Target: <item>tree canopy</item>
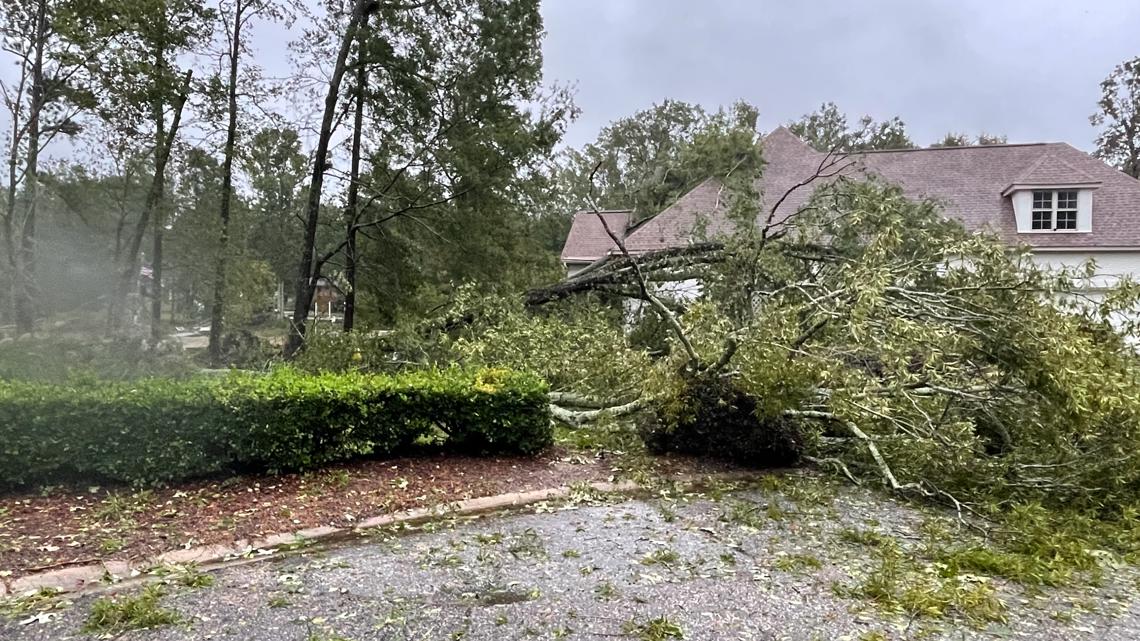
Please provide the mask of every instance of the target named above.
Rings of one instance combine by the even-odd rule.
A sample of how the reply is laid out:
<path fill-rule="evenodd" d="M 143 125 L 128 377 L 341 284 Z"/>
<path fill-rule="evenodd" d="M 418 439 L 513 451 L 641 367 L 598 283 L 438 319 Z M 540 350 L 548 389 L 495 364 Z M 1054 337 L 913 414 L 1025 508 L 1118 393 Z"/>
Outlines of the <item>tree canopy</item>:
<path fill-rule="evenodd" d="M 580 149 L 565 150 L 554 167 L 555 179 L 562 212 L 569 213 L 584 208 L 591 199 L 604 209 L 632 209 L 638 218 L 653 215 L 708 177 L 725 173 L 737 160 L 738 150 L 755 145 L 759 137 L 756 127 L 758 108 L 742 101 L 710 113 L 700 106 L 673 100 L 667 101 L 614 122 L 603 128 L 596 140 Z"/>
<path fill-rule="evenodd" d="M 846 116 L 835 103 L 826 102 L 816 111 L 803 116 L 798 120 L 787 124 L 789 130 L 817 150 L 823 152 L 836 151 L 843 152 L 894 149 L 906 149 L 916 147 L 908 135 L 903 121 L 896 116 L 882 121 L 877 121 L 867 114 L 858 120 L 856 125 L 850 125 Z"/>
<path fill-rule="evenodd" d="M 1095 142 L 1097 146 L 1096 155 L 1134 178 L 1140 178 L 1140 56 L 1117 65 L 1101 85 L 1101 97 L 1098 103 L 1098 111 L 1090 117 L 1091 124 L 1100 129 Z"/>

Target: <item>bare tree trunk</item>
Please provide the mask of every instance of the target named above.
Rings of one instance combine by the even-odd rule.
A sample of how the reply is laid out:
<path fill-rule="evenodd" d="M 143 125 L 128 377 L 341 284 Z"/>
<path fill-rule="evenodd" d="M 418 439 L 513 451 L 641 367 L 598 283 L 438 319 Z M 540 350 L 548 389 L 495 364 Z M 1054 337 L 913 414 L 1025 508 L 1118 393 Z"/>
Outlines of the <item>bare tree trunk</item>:
<path fill-rule="evenodd" d="M 234 157 L 237 122 L 237 86 L 241 45 L 242 16 L 245 5 L 242 0 L 237 0 L 234 9 L 234 23 L 229 55 L 230 59 L 228 95 L 228 115 L 227 134 L 224 152 L 222 189 L 219 222 L 220 232 L 215 264 L 214 287 L 208 348 L 208 354 L 212 367 L 221 366 L 221 343 L 224 327 L 225 284 L 231 212 L 233 161 Z"/>
<path fill-rule="evenodd" d="M 285 356 L 293 356 L 304 343 L 307 321 L 319 274 L 314 273 L 316 241 L 324 176 L 329 161 L 328 153 L 341 85 L 346 69 L 348 56 L 358 28 L 373 0 L 355 0 L 349 22 L 340 46 L 325 101 L 320 131 L 313 161 L 313 167 L 306 208 L 306 223 L 304 239 L 298 263 L 298 276 L 293 316 L 285 349 Z"/>
<path fill-rule="evenodd" d="M 152 239 L 151 315 L 150 322 L 151 337 L 156 340 L 162 338 L 162 325 L 163 267 L 163 253 L 164 233 L 166 221 L 165 210 L 165 179 L 158 186 L 158 194 L 156 203 Z"/>
<path fill-rule="evenodd" d="M 112 331 L 121 329 L 125 318 L 125 306 L 132 286 L 137 281 L 139 253 L 148 225 L 161 197 L 165 173 L 180 124 L 183 110 L 189 94 L 193 71 L 187 71 L 184 76 L 181 90 L 175 103 L 172 122 L 157 158 L 153 178 L 141 213 L 123 254 L 123 266 L 112 302 L 113 310 L 111 315 Z"/>
<path fill-rule="evenodd" d="M 31 104 L 29 109 L 27 162 L 25 170 L 25 207 L 22 223 L 19 227 L 19 248 L 14 263 L 13 286 L 13 300 L 14 318 L 17 335 L 34 332 L 36 314 L 35 276 L 36 232 L 39 181 L 38 172 L 38 160 L 41 138 L 41 116 L 45 99 L 44 74 L 44 52 L 47 35 L 47 13 L 46 0 L 40 0 L 37 5 L 35 51 L 31 71 Z"/>
<path fill-rule="evenodd" d="M 156 340 L 161 338 L 163 258 L 163 243 L 166 220 L 165 197 L 165 175 L 157 175 L 157 197 L 153 231 L 152 260 L 152 278 L 151 337 Z M 155 127 L 155 135 L 154 164 L 158 166 L 165 140 L 165 118 L 161 102 L 156 99 L 152 115 Z M 158 64 L 161 64 L 164 54 L 160 51 L 156 56 Z"/>
<path fill-rule="evenodd" d="M 367 16 L 362 18 L 358 41 L 356 102 L 355 108 L 351 155 L 350 177 L 347 196 L 346 211 L 348 222 L 346 232 L 345 252 L 347 289 L 345 293 L 343 328 L 347 333 L 353 329 L 356 303 L 357 277 L 357 226 L 360 218 L 359 203 L 359 186 L 364 103 L 364 89 L 367 77 L 363 51 Z"/>

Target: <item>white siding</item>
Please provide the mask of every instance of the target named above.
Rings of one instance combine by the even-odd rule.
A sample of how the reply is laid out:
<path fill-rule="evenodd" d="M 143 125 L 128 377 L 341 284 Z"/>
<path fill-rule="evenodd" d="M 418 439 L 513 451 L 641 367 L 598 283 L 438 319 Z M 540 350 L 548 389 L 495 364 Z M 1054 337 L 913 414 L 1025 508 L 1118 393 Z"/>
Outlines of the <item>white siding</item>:
<path fill-rule="evenodd" d="M 567 278 L 571 278 L 587 267 L 590 263 L 567 262 L 565 265 L 567 272 Z"/>
<path fill-rule="evenodd" d="M 1072 267 L 1077 268 L 1090 259 L 1095 261 L 1096 269 L 1086 288 L 1078 292 L 1069 300 L 1075 300 L 1082 305 L 1097 305 L 1104 300 L 1105 290 L 1117 284 L 1122 277 L 1129 276 L 1140 279 L 1140 251 L 1106 251 L 1088 250 L 1086 251 L 1038 251 L 1033 254 L 1033 258 L 1039 265 L 1051 267 Z M 1138 320 L 1132 311 L 1111 315 L 1109 322 L 1119 329 Z"/>
<path fill-rule="evenodd" d="M 1091 258 L 1096 264 L 1096 274 L 1090 284 L 1090 292 L 1114 286 L 1122 276 L 1132 276 L 1140 279 L 1140 251 L 1109 251 L 1090 249 L 1091 250 L 1037 251 L 1032 254 L 1034 259 L 1040 266 L 1061 267 L 1078 267 Z"/>

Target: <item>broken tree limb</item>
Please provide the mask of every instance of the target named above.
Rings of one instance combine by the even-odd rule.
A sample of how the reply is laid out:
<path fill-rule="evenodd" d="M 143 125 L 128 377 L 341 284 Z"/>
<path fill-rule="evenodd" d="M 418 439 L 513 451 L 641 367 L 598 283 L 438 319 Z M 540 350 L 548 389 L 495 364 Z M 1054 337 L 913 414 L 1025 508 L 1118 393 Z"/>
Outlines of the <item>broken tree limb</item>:
<path fill-rule="evenodd" d="M 551 404 L 569 408 L 596 409 L 603 409 L 624 404 L 620 401 L 575 393 L 573 392 L 559 392 L 555 391 L 547 393 L 548 398 Z"/>
<path fill-rule="evenodd" d="M 588 201 L 595 215 L 606 233 L 618 248 L 623 256 L 631 265 L 633 274 L 642 297 L 651 304 L 665 320 L 684 349 L 689 359 L 688 366 L 691 371 L 699 371 L 701 364 L 701 360 L 690 340 L 679 321 L 676 314 L 653 293 L 639 263 L 628 250 L 622 238 L 613 231 L 594 200 L 594 176 L 603 163 L 599 162 L 590 173 L 590 193 Z"/>
<path fill-rule="evenodd" d="M 803 459 L 818 466 L 828 465 L 833 466 L 837 469 L 849 480 L 856 486 L 860 486 L 861 482 L 851 473 L 847 466 L 842 460 L 833 457 L 821 458 L 810 456 L 803 456 Z"/>
<path fill-rule="evenodd" d="M 642 409 L 646 405 L 642 398 L 634 401 L 620 405 L 598 409 L 580 410 L 572 410 L 552 404 L 549 407 L 552 415 L 556 420 L 575 428 L 602 418 L 616 418 L 632 414 Z"/>
<path fill-rule="evenodd" d="M 559 283 L 527 291 L 525 303 L 530 308 L 558 301 L 583 292 L 604 290 L 608 286 L 625 286 L 635 277 L 634 264 L 639 266 L 652 282 L 674 282 L 700 278 L 702 273 L 697 269 L 701 266 L 723 261 L 723 245 L 719 243 L 700 243 L 684 247 L 646 252 L 635 257 L 610 256 L 587 271 Z M 628 296 L 634 292 L 610 292 Z"/>
<path fill-rule="evenodd" d="M 807 418 L 835 422 L 845 427 L 853 436 L 862 441 L 871 455 L 884 479 L 892 490 L 901 492 L 911 490 L 916 490 L 923 494 L 928 494 L 920 485 L 912 483 L 908 484 L 900 484 L 873 440 L 852 421 L 843 418 L 830 412 L 814 410 L 789 410 L 782 412 L 786 416 L 797 418 Z"/>

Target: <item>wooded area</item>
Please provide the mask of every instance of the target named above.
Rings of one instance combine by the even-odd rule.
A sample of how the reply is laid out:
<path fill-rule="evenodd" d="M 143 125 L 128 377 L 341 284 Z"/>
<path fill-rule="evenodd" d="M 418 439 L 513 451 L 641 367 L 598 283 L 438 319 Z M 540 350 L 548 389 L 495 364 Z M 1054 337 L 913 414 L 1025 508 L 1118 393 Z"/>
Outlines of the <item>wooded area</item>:
<path fill-rule="evenodd" d="M 3 7 L 3 51 L 18 72 L 2 86 L 10 129 L 5 137 L 9 169 L 4 191 L 1 321 L 15 337 L 55 323 L 100 318 L 111 335 L 140 333 L 158 340 L 177 328 L 209 324 L 210 361 L 218 365 L 225 333 L 290 313 L 286 354 L 302 346 L 318 283 L 331 283 L 343 301 L 344 329 L 389 327 L 439 308 L 461 283 L 473 283 L 485 291 L 528 288 L 560 279 L 557 257 L 574 211 L 587 210 L 586 194 L 595 188 L 599 208 L 633 208 L 638 219 L 650 216 L 706 177 L 721 175 L 737 161 L 724 135 L 752 136 L 759 108 L 743 103 L 715 112 L 671 99 L 611 124 L 582 149 L 558 147 L 562 134 L 577 112 L 568 89 L 543 82 L 539 3 L 521 0 L 383 2 L 329 0 L 317 8 L 296 1 L 208 0 L 36 0 Z M 819 149 L 850 151 L 914 146 L 901 119 L 862 117 L 852 126 L 837 106 L 829 102 L 791 125 L 792 131 Z M 1099 114 L 1101 156 L 1135 173 L 1137 67 L 1124 63 L 1105 81 Z M 250 45 L 252 34 L 277 24 L 304 34 L 294 44 L 293 77 L 266 78 Z M 999 144 L 1005 137 L 951 133 L 934 145 Z M 320 118 L 297 120 L 304 103 Z"/>

